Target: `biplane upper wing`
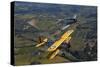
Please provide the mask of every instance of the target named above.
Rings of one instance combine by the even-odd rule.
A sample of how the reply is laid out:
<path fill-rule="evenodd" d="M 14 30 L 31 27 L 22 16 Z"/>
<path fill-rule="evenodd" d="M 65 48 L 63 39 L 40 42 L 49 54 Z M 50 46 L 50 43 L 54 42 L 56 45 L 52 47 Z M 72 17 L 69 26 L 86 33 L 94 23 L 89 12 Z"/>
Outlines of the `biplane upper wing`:
<path fill-rule="evenodd" d="M 68 44 L 71 39 L 71 36 L 70 36 L 65 40 L 66 44 L 67 42 Z"/>
<path fill-rule="evenodd" d="M 53 45 L 48 48 L 48 51 L 54 51 L 55 50 L 67 39 L 74 30 L 69 30 L 63 34 L 60 39 L 56 41 Z"/>

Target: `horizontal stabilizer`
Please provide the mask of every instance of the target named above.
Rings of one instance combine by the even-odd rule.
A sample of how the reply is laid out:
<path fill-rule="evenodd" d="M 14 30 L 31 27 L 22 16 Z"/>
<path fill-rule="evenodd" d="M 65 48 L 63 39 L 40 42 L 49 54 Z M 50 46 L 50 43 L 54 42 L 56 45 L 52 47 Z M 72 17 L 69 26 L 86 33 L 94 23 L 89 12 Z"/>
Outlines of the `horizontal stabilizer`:
<path fill-rule="evenodd" d="M 43 42 L 40 43 L 35 46 L 38 47 L 39 47 L 45 44 L 48 40 L 46 37 L 43 41 Z"/>

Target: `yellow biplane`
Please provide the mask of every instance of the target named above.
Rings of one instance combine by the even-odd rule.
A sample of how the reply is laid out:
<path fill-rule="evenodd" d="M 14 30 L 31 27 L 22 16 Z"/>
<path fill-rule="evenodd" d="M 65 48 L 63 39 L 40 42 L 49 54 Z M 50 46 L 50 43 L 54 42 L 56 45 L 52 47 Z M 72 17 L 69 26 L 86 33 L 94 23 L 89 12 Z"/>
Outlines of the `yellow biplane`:
<path fill-rule="evenodd" d="M 71 36 L 70 36 L 73 32 L 75 30 L 69 30 L 63 34 L 60 38 L 60 39 L 55 41 L 47 50 L 49 52 L 53 52 L 51 56 L 50 55 L 49 59 L 53 59 L 60 51 L 60 49 L 58 47 L 64 42 L 69 43 L 70 39 L 71 41 Z M 45 44 L 48 40 L 46 37 L 43 41 L 43 42 L 40 43 L 35 46 L 38 47 L 39 47 Z"/>

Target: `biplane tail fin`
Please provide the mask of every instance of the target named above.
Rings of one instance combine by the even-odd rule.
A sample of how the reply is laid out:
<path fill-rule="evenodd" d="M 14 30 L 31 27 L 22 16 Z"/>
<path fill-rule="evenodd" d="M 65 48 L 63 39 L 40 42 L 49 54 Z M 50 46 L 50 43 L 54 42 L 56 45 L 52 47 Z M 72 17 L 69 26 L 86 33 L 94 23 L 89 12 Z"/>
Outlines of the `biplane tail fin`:
<path fill-rule="evenodd" d="M 73 17 L 73 19 L 76 19 L 77 18 L 77 14 L 76 13 Z"/>

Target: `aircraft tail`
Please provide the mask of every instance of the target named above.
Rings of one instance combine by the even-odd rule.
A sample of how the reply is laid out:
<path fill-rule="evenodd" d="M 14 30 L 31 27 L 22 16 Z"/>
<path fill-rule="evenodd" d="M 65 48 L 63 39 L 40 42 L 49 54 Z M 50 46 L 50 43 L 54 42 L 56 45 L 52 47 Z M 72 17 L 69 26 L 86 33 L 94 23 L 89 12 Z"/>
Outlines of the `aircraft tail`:
<path fill-rule="evenodd" d="M 71 36 L 70 36 L 65 40 L 66 44 L 67 42 L 68 44 L 71 39 Z"/>
<path fill-rule="evenodd" d="M 44 40 L 35 46 L 38 47 L 39 47 L 45 44 L 48 40 L 46 37 L 45 39 L 42 39 Z"/>

